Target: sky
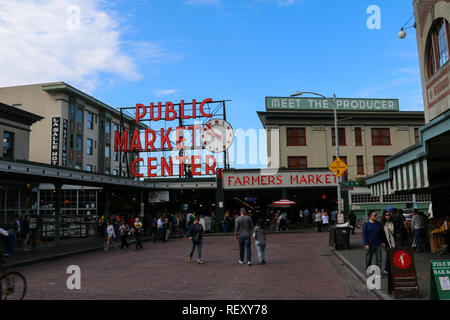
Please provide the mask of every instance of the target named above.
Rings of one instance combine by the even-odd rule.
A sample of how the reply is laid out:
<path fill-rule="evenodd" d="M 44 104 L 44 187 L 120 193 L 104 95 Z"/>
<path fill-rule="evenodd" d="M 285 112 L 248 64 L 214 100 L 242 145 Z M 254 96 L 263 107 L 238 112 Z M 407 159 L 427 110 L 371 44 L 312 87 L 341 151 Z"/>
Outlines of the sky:
<path fill-rule="evenodd" d="M 113 107 L 133 107 L 137 103 L 159 102 L 211 98 L 215 100 L 231 99 L 227 106 L 227 118 L 234 128 L 251 129 L 263 128 L 255 111 L 264 111 L 265 96 L 288 96 L 297 91 L 314 91 L 325 95 L 349 98 L 399 98 L 400 110 L 423 110 L 423 105 L 415 29 L 407 29 L 407 37 L 401 41 L 397 36 L 400 29 L 409 19 L 409 25 L 414 24 L 412 0 L 183 0 L 1 0 L 0 5 L 0 42 L 3 48 L 0 52 L 0 86 L 57 81 L 64 81 L 90 94 Z M 375 4 L 380 10 L 379 28 L 369 29 L 367 23 L 373 12 L 367 9 Z"/>

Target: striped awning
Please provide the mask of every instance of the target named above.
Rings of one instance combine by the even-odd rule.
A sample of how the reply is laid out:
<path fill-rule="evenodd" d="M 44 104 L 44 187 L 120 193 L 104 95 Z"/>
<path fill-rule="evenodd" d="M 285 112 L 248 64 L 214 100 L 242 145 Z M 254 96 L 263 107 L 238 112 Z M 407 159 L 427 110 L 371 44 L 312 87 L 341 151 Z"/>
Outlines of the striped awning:
<path fill-rule="evenodd" d="M 390 180 L 384 180 L 386 181 L 381 181 L 381 182 L 370 185 L 372 196 L 378 197 L 379 196 L 391 194 L 393 192 L 391 187 L 390 186 Z"/>
<path fill-rule="evenodd" d="M 429 187 L 429 184 L 427 170 L 427 162 L 426 158 L 421 158 L 390 169 L 390 179 L 384 180 L 370 185 L 371 192 L 373 196 L 382 196 L 391 194 L 400 191 L 410 191 Z"/>
<path fill-rule="evenodd" d="M 427 166 L 427 162 L 426 158 L 421 158 L 403 165 L 396 167 L 392 169 L 392 183 L 394 192 L 399 191 L 407 191 L 416 189 L 427 188 L 429 187 L 428 174 Z"/>

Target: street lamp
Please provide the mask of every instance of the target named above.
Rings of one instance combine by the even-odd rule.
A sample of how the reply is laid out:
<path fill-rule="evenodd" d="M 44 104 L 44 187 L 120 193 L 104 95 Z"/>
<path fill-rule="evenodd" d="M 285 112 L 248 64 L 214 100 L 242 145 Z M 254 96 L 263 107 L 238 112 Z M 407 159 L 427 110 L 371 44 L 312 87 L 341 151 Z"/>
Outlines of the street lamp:
<path fill-rule="evenodd" d="M 315 95 L 323 98 L 333 103 L 334 109 L 334 113 L 335 133 L 336 155 L 336 159 L 340 158 L 339 157 L 339 142 L 338 129 L 337 110 L 336 97 L 335 93 L 333 96 L 333 100 L 321 94 L 313 92 L 302 92 L 298 91 L 297 93 L 291 95 L 292 97 L 299 96 L 306 94 Z M 342 204 L 341 185 L 342 177 L 339 177 L 338 184 L 337 183 L 338 205 L 338 214 L 341 214 L 343 210 L 342 209 Z"/>

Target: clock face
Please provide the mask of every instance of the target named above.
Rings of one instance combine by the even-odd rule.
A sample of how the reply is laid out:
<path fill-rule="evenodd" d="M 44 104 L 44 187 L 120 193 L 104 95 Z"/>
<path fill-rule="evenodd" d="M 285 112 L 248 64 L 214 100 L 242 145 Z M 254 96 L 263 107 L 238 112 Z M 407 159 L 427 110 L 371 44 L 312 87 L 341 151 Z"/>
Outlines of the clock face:
<path fill-rule="evenodd" d="M 213 119 L 208 122 L 202 127 L 201 132 L 202 145 L 208 150 L 212 152 L 218 153 L 223 152 L 229 148 L 232 144 L 234 140 L 234 133 L 233 129 L 230 124 L 226 121 L 221 119 Z"/>

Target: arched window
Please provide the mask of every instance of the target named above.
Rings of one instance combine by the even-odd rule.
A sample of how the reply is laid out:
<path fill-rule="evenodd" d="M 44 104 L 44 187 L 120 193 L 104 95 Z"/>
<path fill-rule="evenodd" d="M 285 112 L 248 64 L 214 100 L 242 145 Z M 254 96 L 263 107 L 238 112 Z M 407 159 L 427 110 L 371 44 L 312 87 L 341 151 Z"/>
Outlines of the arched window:
<path fill-rule="evenodd" d="M 445 65 L 449 60 L 449 36 L 450 30 L 448 21 L 444 19 L 437 19 L 430 30 L 427 41 L 426 57 L 428 76 L 429 77 L 436 73 L 438 69 Z"/>

